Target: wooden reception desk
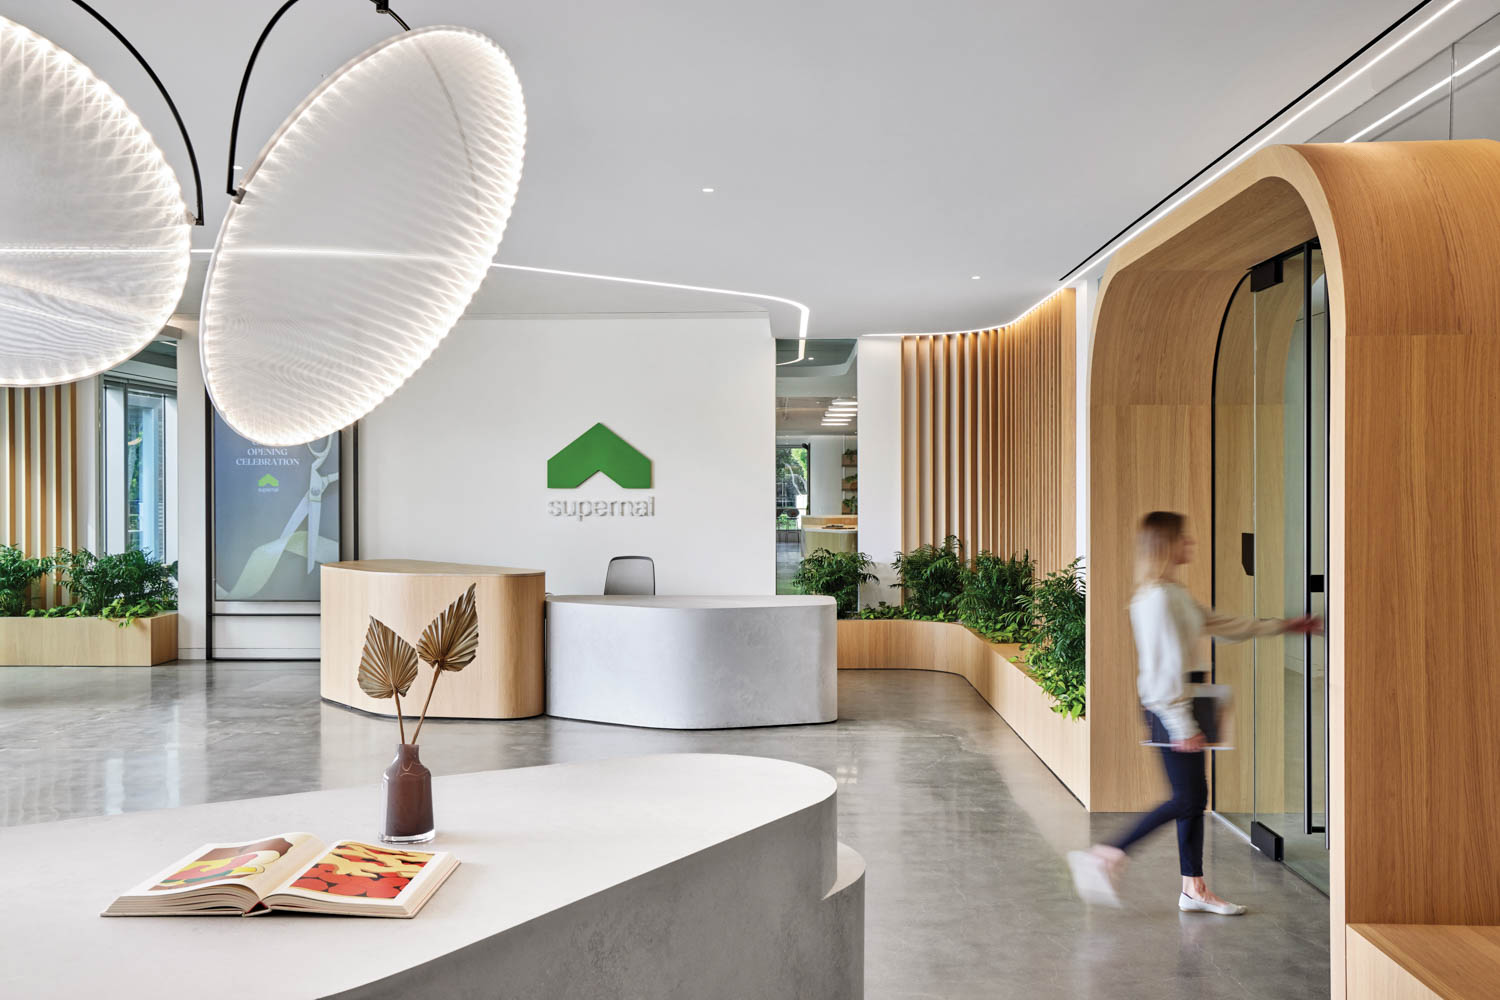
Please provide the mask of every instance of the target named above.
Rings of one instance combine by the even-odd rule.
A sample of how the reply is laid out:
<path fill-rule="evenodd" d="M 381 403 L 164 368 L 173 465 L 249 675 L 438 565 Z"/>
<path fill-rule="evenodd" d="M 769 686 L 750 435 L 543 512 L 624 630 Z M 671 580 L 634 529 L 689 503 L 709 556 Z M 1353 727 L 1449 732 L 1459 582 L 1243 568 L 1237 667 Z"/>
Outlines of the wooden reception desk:
<path fill-rule="evenodd" d="M 409 560 L 365 560 L 324 564 L 321 569 L 322 613 L 321 695 L 326 700 L 376 714 L 395 716 L 393 702 L 368 698 L 357 685 L 357 672 L 370 617 L 377 618 L 414 646 L 431 620 L 474 583 L 479 623 L 479 644 L 475 660 L 461 671 L 448 673 L 438 682 L 428 713 L 429 717 L 502 719 L 536 716 L 544 711 L 543 634 L 545 579 L 541 570 Z M 422 663 L 417 683 L 403 702 L 403 714 L 416 717 L 426 696 L 432 670 Z"/>

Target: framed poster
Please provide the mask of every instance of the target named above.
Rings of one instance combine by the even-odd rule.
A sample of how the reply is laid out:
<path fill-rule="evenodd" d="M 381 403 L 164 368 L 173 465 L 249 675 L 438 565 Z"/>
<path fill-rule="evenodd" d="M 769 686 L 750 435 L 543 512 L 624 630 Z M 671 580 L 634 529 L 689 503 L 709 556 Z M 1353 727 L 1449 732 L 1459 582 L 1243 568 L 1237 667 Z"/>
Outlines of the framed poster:
<path fill-rule="evenodd" d="M 304 445 L 285 447 L 260 445 L 239 436 L 215 411 L 212 415 L 211 469 L 212 531 L 212 612 L 222 603 L 292 602 L 312 605 L 320 600 L 320 565 L 340 559 L 341 500 L 340 477 L 340 437 L 337 433 Z"/>

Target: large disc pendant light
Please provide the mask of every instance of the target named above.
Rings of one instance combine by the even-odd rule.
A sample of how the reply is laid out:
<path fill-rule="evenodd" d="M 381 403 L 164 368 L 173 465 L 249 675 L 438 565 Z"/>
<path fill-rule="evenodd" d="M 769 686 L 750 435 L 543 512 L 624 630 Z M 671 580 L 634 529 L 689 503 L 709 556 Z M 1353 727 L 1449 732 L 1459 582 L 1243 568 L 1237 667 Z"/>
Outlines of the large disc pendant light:
<path fill-rule="evenodd" d="M 460 317 L 484 278 L 501 241 L 519 183 L 525 139 L 525 114 L 521 86 L 511 63 L 495 42 L 473 30 L 432 26 L 399 34 L 371 48 L 328 77 L 284 122 L 241 181 L 242 198 L 230 206 L 206 280 L 200 326 L 204 379 L 217 409 L 238 433 L 263 444 L 288 446 L 313 440 L 348 426 L 397 389 L 427 358 Z"/>
<path fill-rule="evenodd" d="M 133 356 L 158 334 L 180 300 L 188 272 L 190 219 L 178 180 L 151 136 L 118 95 L 72 55 L 19 24 L 0 17 L 0 384 L 14 386 L 58 384 L 97 374 Z"/>

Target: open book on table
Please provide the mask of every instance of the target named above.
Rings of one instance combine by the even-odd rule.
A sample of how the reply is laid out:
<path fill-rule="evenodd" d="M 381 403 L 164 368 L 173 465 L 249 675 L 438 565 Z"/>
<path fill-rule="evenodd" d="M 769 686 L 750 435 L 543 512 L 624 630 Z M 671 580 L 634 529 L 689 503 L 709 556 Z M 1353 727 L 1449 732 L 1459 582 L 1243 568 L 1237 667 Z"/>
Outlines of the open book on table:
<path fill-rule="evenodd" d="M 104 912 L 103 916 L 244 915 L 281 911 L 353 916 L 414 917 L 459 863 L 451 853 L 412 851 L 344 839 L 328 847 L 308 833 L 286 833 L 254 841 L 205 845 L 116 899 Z"/>

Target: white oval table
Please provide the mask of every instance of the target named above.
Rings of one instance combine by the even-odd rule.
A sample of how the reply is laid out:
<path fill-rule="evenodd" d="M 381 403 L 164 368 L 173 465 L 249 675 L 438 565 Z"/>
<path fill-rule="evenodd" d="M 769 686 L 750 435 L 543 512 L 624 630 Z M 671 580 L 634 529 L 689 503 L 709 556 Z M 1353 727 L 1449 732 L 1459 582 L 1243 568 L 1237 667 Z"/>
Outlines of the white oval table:
<path fill-rule="evenodd" d="M 103 918 L 97 915 L 115 895 L 200 844 L 304 829 L 325 839 L 373 837 L 380 823 L 380 795 L 376 785 L 1 829 L 0 851 L 12 861 L 0 926 L 6 961 L 0 964 L 0 996 L 146 998 L 482 998 L 620 997 L 743 1000 L 797 996 L 836 1000 L 863 996 L 863 861 L 836 839 L 835 782 L 822 771 L 783 761 L 743 756 L 678 754 L 490 771 L 434 779 L 434 801 L 439 835 L 432 848 L 455 852 L 461 864 L 418 916 L 411 920 L 304 916 Z M 441 742 L 428 749 L 440 761 Z"/>
<path fill-rule="evenodd" d="M 825 596 L 618 596 L 574 595 L 547 598 L 547 715 L 652 728 L 699 729 L 822 723 L 837 720 L 837 644 L 835 600 Z"/>

